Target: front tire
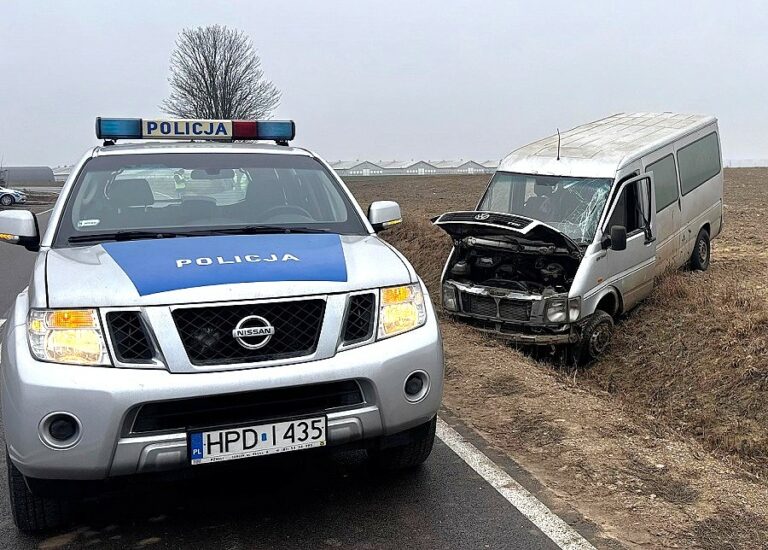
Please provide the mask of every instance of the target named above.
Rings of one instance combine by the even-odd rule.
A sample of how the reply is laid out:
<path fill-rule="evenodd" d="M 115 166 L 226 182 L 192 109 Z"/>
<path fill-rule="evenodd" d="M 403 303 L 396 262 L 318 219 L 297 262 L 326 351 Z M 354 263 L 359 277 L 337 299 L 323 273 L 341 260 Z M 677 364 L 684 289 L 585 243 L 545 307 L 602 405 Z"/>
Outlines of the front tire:
<path fill-rule="evenodd" d="M 705 229 L 701 229 L 697 237 L 693 252 L 690 261 L 691 270 L 698 270 L 705 271 L 709 267 L 711 254 L 711 246 L 709 234 Z"/>
<path fill-rule="evenodd" d="M 9 494 L 13 519 L 15 524 L 19 530 L 30 533 L 44 531 L 63 526 L 67 523 L 69 516 L 69 507 L 68 502 L 61 499 L 36 496 L 29 490 L 23 475 L 12 463 L 6 451 L 6 458 Z"/>
<path fill-rule="evenodd" d="M 436 430 L 436 415 L 433 419 L 403 434 L 399 434 L 383 440 L 380 446 L 368 449 L 367 453 L 371 464 L 377 469 L 390 471 L 414 468 L 422 464 L 429 456 L 433 447 Z M 406 442 L 389 446 L 387 439 L 394 440 L 398 438 L 405 438 Z"/>
<path fill-rule="evenodd" d="M 614 326 L 614 322 L 612 316 L 606 312 L 598 309 L 593 315 L 589 316 L 581 328 L 581 336 L 579 341 L 576 345 L 575 354 L 576 361 L 580 364 L 586 364 L 596 359 L 603 354 L 610 344 L 612 337 Z"/>
<path fill-rule="evenodd" d="M 7 207 L 12 206 L 14 202 L 13 196 L 9 195 L 4 195 L 0 197 L 0 205 Z"/>

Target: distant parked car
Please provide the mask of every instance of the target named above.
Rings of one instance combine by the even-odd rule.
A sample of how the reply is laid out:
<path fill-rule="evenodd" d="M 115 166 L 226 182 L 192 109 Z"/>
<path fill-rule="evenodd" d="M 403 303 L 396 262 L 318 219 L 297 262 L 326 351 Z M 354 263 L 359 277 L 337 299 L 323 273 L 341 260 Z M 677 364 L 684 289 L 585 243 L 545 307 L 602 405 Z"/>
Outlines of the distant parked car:
<path fill-rule="evenodd" d="M 6 188 L 0 186 L 0 205 L 7 207 L 11 206 L 15 204 L 24 204 L 27 200 L 27 196 L 22 192 L 17 190 Z"/>

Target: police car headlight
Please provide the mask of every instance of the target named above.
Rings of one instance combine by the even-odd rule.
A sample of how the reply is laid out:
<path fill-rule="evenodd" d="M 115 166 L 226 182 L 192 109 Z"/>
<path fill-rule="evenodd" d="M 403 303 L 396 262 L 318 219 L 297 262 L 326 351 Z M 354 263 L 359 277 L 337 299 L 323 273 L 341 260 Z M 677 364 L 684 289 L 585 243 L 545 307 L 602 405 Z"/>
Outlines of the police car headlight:
<path fill-rule="evenodd" d="M 565 299 L 559 298 L 548 300 L 546 314 L 548 322 L 555 322 L 559 323 L 567 321 L 567 303 Z"/>
<path fill-rule="evenodd" d="M 59 363 L 91 366 L 111 364 L 109 358 L 97 311 L 93 309 L 82 309 L 78 310 L 30 310 L 27 327 L 30 349 L 35 357 L 40 360 Z"/>
<path fill-rule="evenodd" d="M 383 288 L 380 292 L 380 305 L 378 329 L 378 335 L 379 339 L 390 337 L 422 326 L 426 321 L 426 307 L 419 283 L 411 285 Z"/>

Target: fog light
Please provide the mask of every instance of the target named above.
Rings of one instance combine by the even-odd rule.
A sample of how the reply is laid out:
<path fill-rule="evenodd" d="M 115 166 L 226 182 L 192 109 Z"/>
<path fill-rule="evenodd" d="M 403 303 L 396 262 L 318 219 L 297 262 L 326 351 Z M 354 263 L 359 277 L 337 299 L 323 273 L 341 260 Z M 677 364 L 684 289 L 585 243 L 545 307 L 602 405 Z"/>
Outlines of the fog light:
<path fill-rule="evenodd" d="M 408 401 L 415 402 L 419 401 L 425 397 L 429 390 L 429 379 L 427 374 L 423 371 L 416 371 L 409 375 L 406 379 L 404 387 L 405 396 Z"/>
<path fill-rule="evenodd" d="M 73 447 L 80 441 L 82 434 L 82 428 L 80 422 L 74 415 L 64 412 L 55 412 L 48 415 L 41 420 L 39 427 L 39 436 L 42 442 L 53 449 L 67 449 Z"/>
<path fill-rule="evenodd" d="M 77 425 L 75 421 L 72 417 L 60 415 L 51 420 L 48 430 L 52 438 L 58 441 L 65 441 L 70 439 L 76 435 L 77 431 Z"/>
<path fill-rule="evenodd" d="M 423 379 L 416 375 L 411 375 L 407 380 L 405 386 L 405 392 L 410 396 L 414 396 L 418 394 L 423 389 L 424 383 Z"/>

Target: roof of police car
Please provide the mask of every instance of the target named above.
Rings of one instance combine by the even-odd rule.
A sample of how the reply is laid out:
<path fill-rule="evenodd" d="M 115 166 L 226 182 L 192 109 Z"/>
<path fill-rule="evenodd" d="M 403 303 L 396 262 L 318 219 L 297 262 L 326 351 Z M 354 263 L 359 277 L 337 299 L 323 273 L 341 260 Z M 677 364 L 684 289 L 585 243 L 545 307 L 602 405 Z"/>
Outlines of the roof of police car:
<path fill-rule="evenodd" d="M 617 170 L 626 164 L 670 141 L 684 136 L 715 122 L 714 116 L 668 113 L 620 113 L 562 132 L 560 138 L 560 160 L 557 160 L 559 137 L 555 134 L 517 149 L 502 160 L 497 170 L 521 173 L 589 177 L 614 177 Z"/>
<path fill-rule="evenodd" d="M 112 145 L 105 145 L 94 148 L 92 156 L 141 154 L 180 153 L 253 153 L 281 154 L 289 154 L 313 156 L 311 152 L 305 149 L 262 142 L 245 143 L 241 142 L 183 141 L 148 141 L 129 141 Z"/>

